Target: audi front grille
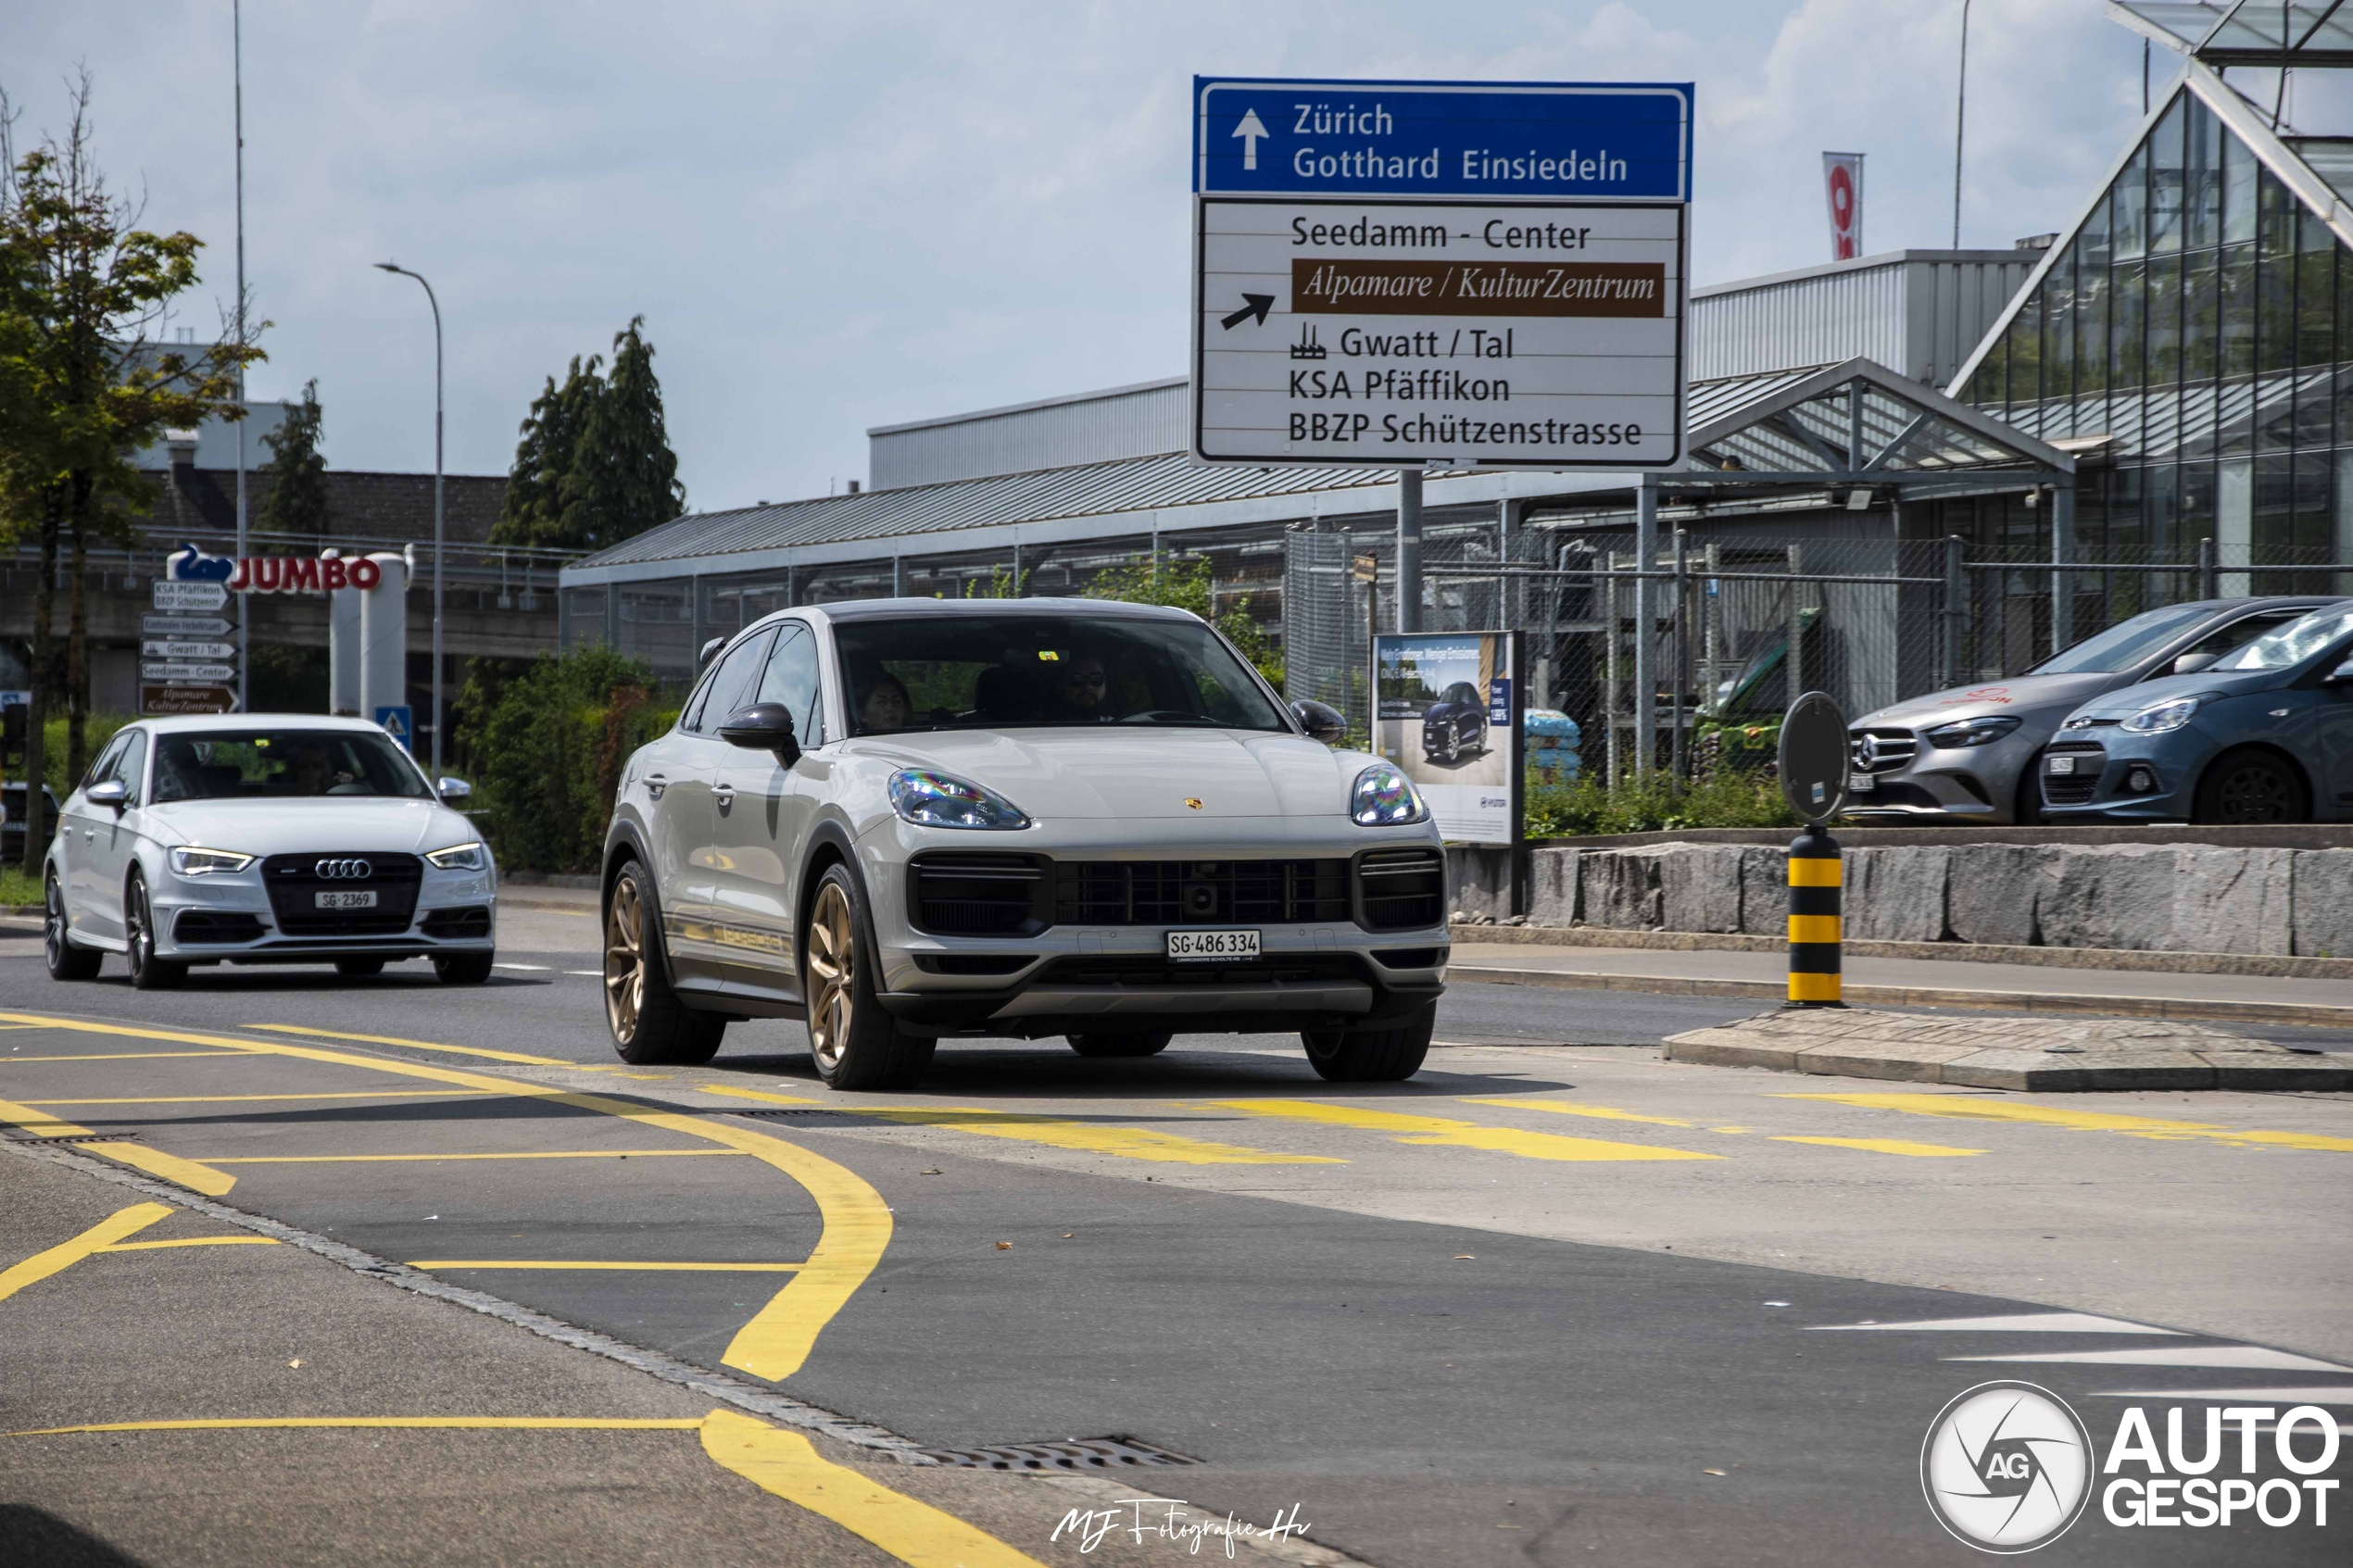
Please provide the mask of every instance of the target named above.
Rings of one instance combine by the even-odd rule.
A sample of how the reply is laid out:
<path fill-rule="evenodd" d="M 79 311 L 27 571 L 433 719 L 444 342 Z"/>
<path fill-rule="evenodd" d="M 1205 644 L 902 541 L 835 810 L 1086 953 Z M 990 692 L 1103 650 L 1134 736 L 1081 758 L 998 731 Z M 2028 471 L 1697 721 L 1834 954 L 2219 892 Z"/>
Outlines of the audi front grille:
<path fill-rule="evenodd" d="M 410 927 L 422 880 L 422 860 L 412 853 L 330 851 L 268 856 L 262 862 L 263 878 L 280 935 L 288 937 L 342 937 L 405 935 Z M 315 897 L 321 891 L 352 892 L 369 890 L 377 893 L 375 908 L 350 909 L 321 909 Z"/>

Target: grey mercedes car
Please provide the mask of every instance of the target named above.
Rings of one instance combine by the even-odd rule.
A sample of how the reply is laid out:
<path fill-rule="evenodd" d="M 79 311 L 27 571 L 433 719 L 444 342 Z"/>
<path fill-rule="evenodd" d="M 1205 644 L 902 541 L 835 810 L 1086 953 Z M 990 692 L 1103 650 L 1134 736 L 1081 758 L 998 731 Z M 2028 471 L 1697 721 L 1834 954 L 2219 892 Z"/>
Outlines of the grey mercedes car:
<path fill-rule="evenodd" d="M 2196 601 L 2145 611 L 2077 644 L 2021 675 L 1911 698 L 1863 716 L 1849 727 L 1852 750 L 1848 816 L 1861 820 L 2033 822 L 2043 819 L 2036 759 L 2070 712 L 2097 696 L 2146 681 L 2201 670 L 2246 643 L 2336 600 L 2329 596 L 2242 597 Z"/>
<path fill-rule="evenodd" d="M 671 731 L 631 756 L 621 777 L 603 868 L 607 1023 L 629 1062 L 699 1063 L 716 1053 L 728 1022 L 761 1018 L 804 1020 L 819 1076 L 837 1089 L 912 1087 L 943 1037 L 1063 1037 L 1082 1056 L 1149 1057 L 1183 1032 L 1296 1032 L 1315 1072 L 1333 1081 L 1402 1080 L 1425 1059 L 1448 952 L 1443 853 L 1427 805 L 1393 763 L 1343 747 L 1339 714 L 1281 698 L 1209 625 L 1180 610 L 1085 600 L 898 600 L 798 608 L 757 621 L 716 656 Z"/>

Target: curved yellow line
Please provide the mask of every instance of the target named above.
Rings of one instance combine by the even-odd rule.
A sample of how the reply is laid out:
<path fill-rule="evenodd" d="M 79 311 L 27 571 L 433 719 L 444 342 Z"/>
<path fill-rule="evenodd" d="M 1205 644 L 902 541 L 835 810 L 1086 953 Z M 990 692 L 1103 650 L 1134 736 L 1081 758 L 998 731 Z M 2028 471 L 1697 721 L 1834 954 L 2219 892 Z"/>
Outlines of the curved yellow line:
<path fill-rule="evenodd" d="M 760 1160 L 791 1178 L 810 1194 L 821 1213 L 822 1234 L 799 1273 L 739 1330 L 722 1357 L 724 1363 L 771 1381 L 783 1381 L 801 1369 L 820 1333 L 877 1266 L 892 1235 L 892 1215 L 878 1192 L 849 1170 L 814 1152 L 756 1130 L 570 1091 L 425 1063 L 367 1057 L 313 1047 L 93 1022 L 28 1013 L 0 1012 L 0 1022 L 19 1022 L 76 1032 L 195 1044 L 353 1067 L 506 1096 L 535 1098 L 605 1114 L 725 1146 Z"/>
<path fill-rule="evenodd" d="M 386 1428 L 483 1430 L 697 1430 L 704 1424 L 696 1418 L 465 1417 L 302 1417 L 201 1419 L 101 1424 L 8 1432 L 5 1436 L 20 1436 L 120 1432 L 265 1429 Z"/>

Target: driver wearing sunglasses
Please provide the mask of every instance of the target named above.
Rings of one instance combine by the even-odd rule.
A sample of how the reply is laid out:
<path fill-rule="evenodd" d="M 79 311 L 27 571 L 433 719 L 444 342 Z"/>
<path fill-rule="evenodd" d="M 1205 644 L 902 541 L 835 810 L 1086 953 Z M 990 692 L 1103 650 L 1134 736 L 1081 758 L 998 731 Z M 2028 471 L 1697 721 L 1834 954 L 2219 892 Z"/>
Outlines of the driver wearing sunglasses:
<path fill-rule="evenodd" d="M 1082 721 L 1107 721 L 1110 718 L 1106 703 L 1108 686 L 1107 676 L 1101 659 L 1092 656 L 1082 656 L 1074 660 L 1060 681 L 1061 700 L 1067 717 Z"/>

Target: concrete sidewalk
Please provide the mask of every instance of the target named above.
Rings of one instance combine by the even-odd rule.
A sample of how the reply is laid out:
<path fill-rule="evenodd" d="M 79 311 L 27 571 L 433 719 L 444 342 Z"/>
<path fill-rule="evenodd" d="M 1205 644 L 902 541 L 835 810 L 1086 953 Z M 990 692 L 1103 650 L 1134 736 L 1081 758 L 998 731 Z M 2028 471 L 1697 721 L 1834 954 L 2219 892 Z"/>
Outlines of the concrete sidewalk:
<path fill-rule="evenodd" d="M 2353 1029 L 2353 981 L 2093 969 L 2057 969 L 2019 964 L 1849 957 L 1844 963 L 1844 999 L 1855 1004 L 2087 1013 L 2113 1017 L 2175 1018 Z M 1779 952 L 1554 947 L 1457 940 L 1448 972 L 1453 980 L 1779 999 L 1786 996 L 1787 960 Z"/>

